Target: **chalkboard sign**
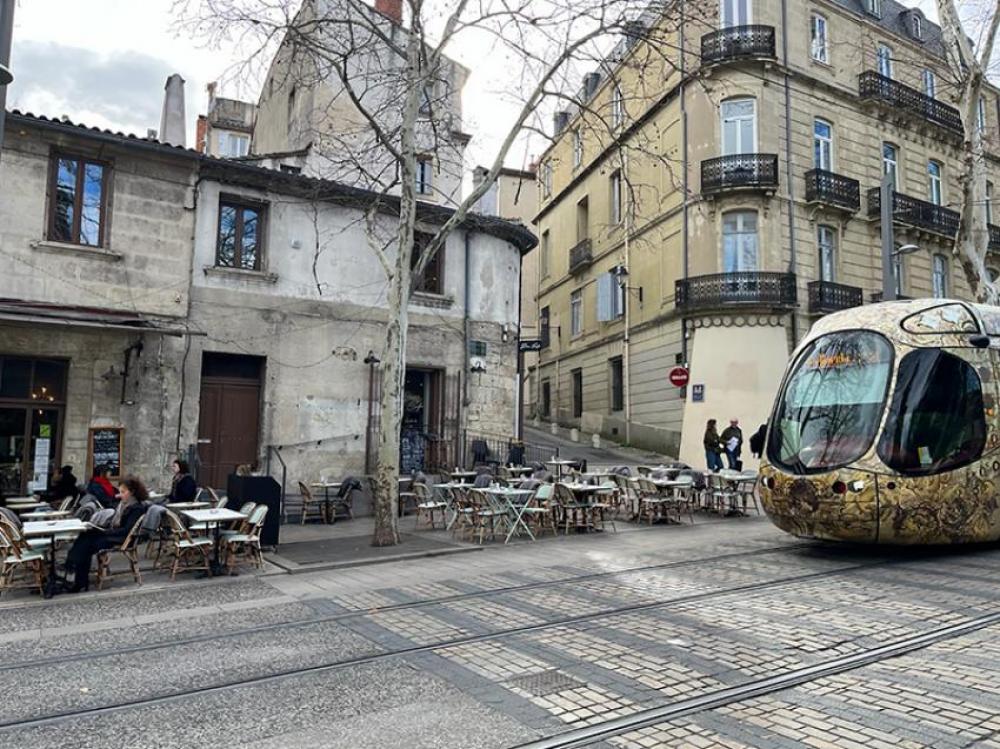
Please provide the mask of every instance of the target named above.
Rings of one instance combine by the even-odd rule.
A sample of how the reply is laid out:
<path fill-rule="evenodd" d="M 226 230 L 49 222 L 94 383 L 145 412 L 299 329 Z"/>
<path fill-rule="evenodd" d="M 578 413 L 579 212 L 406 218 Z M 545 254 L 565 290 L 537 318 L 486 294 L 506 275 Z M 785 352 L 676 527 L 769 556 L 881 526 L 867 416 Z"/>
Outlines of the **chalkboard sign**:
<path fill-rule="evenodd" d="M 89 436 L 89 453 L 88 464 L 91 472 L 94 467 L 102 464 L 109 466 L 112 478 L 119 478 L 122 474 L 123 435 L 124 427 L 99 427 L 90 429 Z"/>

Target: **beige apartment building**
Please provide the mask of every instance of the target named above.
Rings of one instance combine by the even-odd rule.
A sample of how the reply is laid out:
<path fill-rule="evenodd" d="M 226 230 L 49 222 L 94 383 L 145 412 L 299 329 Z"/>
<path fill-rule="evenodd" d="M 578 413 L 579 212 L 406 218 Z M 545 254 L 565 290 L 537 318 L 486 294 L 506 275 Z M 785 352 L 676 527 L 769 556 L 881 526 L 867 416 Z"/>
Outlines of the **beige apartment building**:
<path fill-rule="evenodd" d="M 697 466 L 705 462 L 701 442 L 707 419 L 739 418 L 747 437 L 766 419 L 790 350 L 820 315 L 877 300 L 882 289 L 878 185 L 886 171 L 895 177 L 895 242 L 918 247 L 896 258 L 895 285 L 900 295 L 966 297 L 969 292 L 952 250 L 960 188 L 956 173 L 963 128 L 948 87 L 940 29 L 916 11 L 891 0 L 721 0 L 720 4 L 685 3 L 687 18 L 646 20 L 674 30 L 652 50 L 648 35 L 637 31 L 618 51 L 618 59 L 584 81 L 585 113 L 556 113 L 556 140 L 539 162 L 539 321 L 548 345 L 542 352 L 535 387 L 539 417 L 678 455 Z M 997 91 L 990 90 L 978 112 L 991 150 L 990 171 L 995 174 L 1000 131 Z M 689 367 L 690 385 L 672 387 L 667 375 L 677 364 Z M 1000 250 L 1000 228 L 990 231 Z"/>

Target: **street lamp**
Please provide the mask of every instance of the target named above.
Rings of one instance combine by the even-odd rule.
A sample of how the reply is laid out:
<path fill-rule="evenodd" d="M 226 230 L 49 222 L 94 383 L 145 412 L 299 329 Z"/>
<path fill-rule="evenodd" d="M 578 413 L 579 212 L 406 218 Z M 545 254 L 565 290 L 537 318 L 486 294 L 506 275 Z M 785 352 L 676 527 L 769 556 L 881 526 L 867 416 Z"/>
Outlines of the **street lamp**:
<path fill-rule="evenodd" d="M 921 248 L 917 245 L 911 244 L 907 244 L 895 249 L 893 253 L 893 257 L 912 253 L 920 250 Z"/>
<path fill-rule="evenodd" d="M 8 68 L 4 65 L 0 63 L 0 85 L 5 86 L 9 84 L 13 81 L 13 75 Z"/>

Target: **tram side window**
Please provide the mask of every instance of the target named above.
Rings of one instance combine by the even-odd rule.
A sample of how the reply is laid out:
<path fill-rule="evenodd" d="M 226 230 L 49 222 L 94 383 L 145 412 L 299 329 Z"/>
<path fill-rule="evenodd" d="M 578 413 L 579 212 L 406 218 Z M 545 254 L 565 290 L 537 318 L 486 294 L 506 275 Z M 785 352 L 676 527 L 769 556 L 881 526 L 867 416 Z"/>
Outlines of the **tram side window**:
<path fill-rule="evenodd" d="M 973 367 L 962 359 L 937 349 L 924 349 L 910 352 L 900 362 L 896 389 L 878 450 L 879 455 L 886 465 L 904 474 L 923 475 L 943 472 L 969 464 L 981 456 L 986 440 L 986 426 L 980 380 Z"/>

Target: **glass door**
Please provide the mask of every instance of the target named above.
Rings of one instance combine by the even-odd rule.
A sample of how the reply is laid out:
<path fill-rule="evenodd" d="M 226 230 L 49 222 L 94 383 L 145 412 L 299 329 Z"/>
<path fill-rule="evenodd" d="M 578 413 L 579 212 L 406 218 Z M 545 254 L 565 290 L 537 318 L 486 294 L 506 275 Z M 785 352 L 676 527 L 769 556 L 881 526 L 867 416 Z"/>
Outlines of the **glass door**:
<path fill-rule="evenodd" d="M 24 494 L 25 464 L 25 450 L 27 439 L 28 410 L 24 408 L 0 408 L 0 496 L 18 496 Z"/>
<path fill-rule="evenodd" d="M 31 433 L 27 459 L 32 468 L 27 488 L 29 492 L 48 490 L 49 478 L 55 468 L 56 450 L 58 443 L 59 409 L 31 409 Z"/>

